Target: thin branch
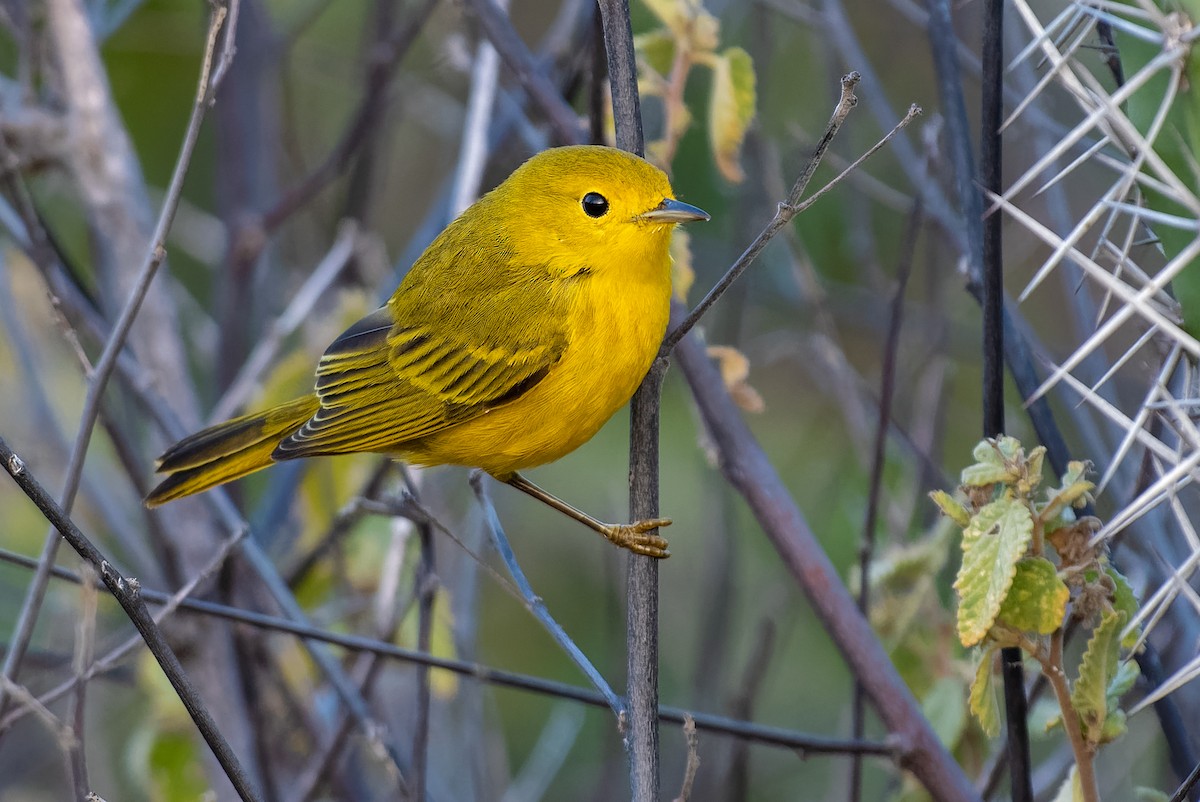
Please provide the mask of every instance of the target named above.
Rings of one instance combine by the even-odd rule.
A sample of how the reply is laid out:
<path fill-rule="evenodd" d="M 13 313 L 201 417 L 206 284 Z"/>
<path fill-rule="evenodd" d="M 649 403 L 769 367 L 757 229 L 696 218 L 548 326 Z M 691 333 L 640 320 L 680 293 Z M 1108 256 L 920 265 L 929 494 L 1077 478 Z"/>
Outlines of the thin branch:
<path fill-rule="evenodd" d="M 625 712 L 624 703 L 591 662 L 550 614 L 543 601 L 534 591 L 515 557 L 483 481 L 483 472 L 473 470 L 470 476 L 471 487 L 483 511 L 487 529 L 492 542 L 508 569 L 524 602 L 529 610 L 601 694 L 614 714 L 619 717 Z"/>
<path fill-rule="evenodd" d="M 48 494 L 28 469 L 24 462 L 0 436 L 0 461 L 14 481 L 76 552 L 94 567 L 107 587 L 139 632 L 239 795 L 244 802 L 260 799 L 233 751 L 222 735 L 199 695 L 193 687 L 177 657 L 148 611 L 136 580 L 127 580 L 82 533 L 60 506 Z"/>
<path fill-rule="evenodd" d="M 420 558 L 414 576 L 415 591 L 418 607 L 418 624 L 417 647 L 420 652 L 429 653 L 431 649 L 434 605 L 438 586 L 435 564 L 432 526 L 426 521 L 417 521 L 415 525 L 419 534 Z M 427 795 L 427 778 L 431 696 L 430 673 L 428 666 L 420 666 L 417 671 L 416 720 L 414 727 L 412 755 L 413 775 L 413 802 L 425 802 Z"/>
<path fill-rule="evenodd" d="M 687 716 L 682 727 L 687 747 L 687 756 L 684 774 L 679 795 L 675 798 L 674 802 L 689 802 L 697 773 L 701 763 L 699 755 L 699 742 L 696 732 L 696 723 L 691 717 Z"/>
<path fill-rule="evenodd" d="M 484 33 L 505 64 L 538 107 L 545 113 L 556 137 L 564 144 L 576 143 L 582 140 L 584 134 L 579 118 L 564 100 L 556 87 L 537 67 L 534 57 L 513 27 L 505 11 L 493 0 L 467 0 L 467 5 L 477 18 Z"/>
<path fill-rule="evenodd" d="M 307 319 L 311 310 L 351 261 L 359 235 L 358 226 L 352 221 L 346 221 L 340 228 L 338 237 L 285 309 L 259 339 L 228 388 L 209 414 L 209 421 L 219 422 L 230 418 L 247 400 L 261 380 L 264 373 L 273 363 L 285 339 Z"/>
<path fill-rule="evenodd" d="M 84 563 L 83 580 L 80 585 L 80 609 L 76 627 L 76 635 L 73 665 L 76 686 L 71 702 L 72 728 L 75 734 L 75 742 L 68 751 L 71 757 L 72 774 L 77 798 L 82 798 L 90 789 L 87 767 L 86 752 L 86 705 L 88 682 L 86 674 L 94 658 L 96 617 L 98 598 L 95 573 L 90 564 Z"/>
<path fill-rule="evenodd" d="M 73 505 L 93 429 L 100 410 L 101 398 L 139 310 L 152 281 L 166 255 L 165 241 L 181 197 L 185 179 L 203 119 L 218 86 L 209 78 L 214 55 L 229 9 L 233 9 L 233 20 L 240 0 L 229 0 L 229 6 L 213 5 L 196 94 L 190 118 L 175 166 L 151 240 L 132 292 L 121 312 L 90 378 L 83 405 L 78 433 L 67 465 L 61 497 L 63 509 L 69 511 Z M 1 674 L 10 679 L 15 678 L 28 645 L 43 601 L 49 570 L 57 553 L 59 538 L 52 532 L 47 535 L 42 554 L 42 567 L 34 575 L 22 606 Z M 235 30 L 226 27 L 222 59 L 231 57 Z M 4 689 L 0 687 L 0 713 L 5 706 Z"/>
<path fill-rule="evenodd" d="M 179 610 L 238 623 L 268 631 L 291 634 L 307 640 L 323 642 L 354 652 L 362 652 L 448 671 L 480 682 L 573 701 L 594 707 L 612 709 L 608 701 L 600 692 L 547 679 L 496 669 L 479 663 L 435 656 L 399 646 L 388 641 L 334 632 L 279 617 L 194 598 L 177 598 L 169 594 L 142 587 L 139 595 L 150 604 L 176 603 Z M 814 755 L 866 754 L 898 761 L 905 755 L 903 744 L 897 741 L 858 741 L 818 736 L 718 715 L 662 705 L 657 714 L 661 721 L 683 724 L 686 715 L 692 716 L 699 729 L 760 744 L 776 746 Z M 34 559 L 0 549 L 0 561 L 30 569 L 37 565 Z M 78 583 L 81 577 L 66 569 L 55 567 L 51 574 L 55 578 Z M 69 683 L 62 692 L 43 694 L 42 704 L 51 702 L 73 686 Z M 12 725 L 13 717 L 11 713 L 0 725 L 0 732 Z"/>
<path fill-rule="evenodd" d="M 779 204 L 775 215 L 741 255 L 682 322 L 675 326 L 668 334 L 660 350 L 661 354 L 669 353 L 731 285 L 753 262 L 769 242 L 797 215 L 803 212 L 874 154 L 921 113 L 921 109 L 913 104 L 905 116 L 890 132 L 831 181 L 807 199 L 801 201 L 801 197 L 830 143 L 857 102 L 854 89 L 859 79 L 858 74 L 852 72 L 841 79 L 841 96 L 824 134 L 787 198 Z"/>
<path fill-rule="evenodd" d="M 274 231 L 321 191 L 338 175 L 365 140 L 382 113 L 388 88 L 395 71 L 417 38 L 436 5 L 438 0 L 422 0 L 410 18 L 396 30 L 371 61 L 367 76 L 365 93 L 340 140 L 322 163 L 307 176 L 291 188 L 262 216 L 261 223 L 264 232 L 269 233 Z"/>
<path fill-rule="evenodd" d="M 686 337 L 675 349 L 676 358 L 683 370 L 717 454 L 722 473 L 745 500 L 796 581 L 804 588 L 821 620 L 856 677 L 860 679 L 886 727 L 906 744 L 904 767 L 911 771 L 938 802 L 980 799 L 976 791 L 934 733 L 915 700 L 842 583 L 837 571 L 809 528 L 796 503 L 747 426 L 729 394 L 715 365 L 695 337 Z M 682 316 L 680 304 L 674 310 Z"/>
<path fill-rule="evenodd" d="M 633 802 L 655 802 L 660 796 L 660 754 L 658 718 L 654 715 L 659 706 L 659 660 L 658 649 L 659 567 L 656 559 L 630 554 L 626 563 L 627 716 L 624 720 L 624 743 L 629 765 L 629 778 Z M 659 430 L 662 382 L 666 371 L 666 359 L 656 358 L 630 402 L 629 500 L 631 521 L 659 518 Z M 637 79 L 637 69 L 628 0 L 599 0 L 610 85 L 617 147 L 640 156 L 644 154 L 644 136 Z"/>
<path fill-rule="evenodd" d="M 472 69 L 471 85 L 459 154 L 450 203 L 450 214 L 456 216 L 463 212 L 478 196 L 488 153 L 488 134 L 498 87 L 499 65 L 499 55 L 489 41 L 479 41 Z M 501 11 L 507 12 L 508 0 L 497 0 Z"/>
<path fill-rule="evenodd" d="M 859 553 L 860 590 L 857 601 L 860 612 L 865 616 L 869 616 L 870 602 L 870 568 L 875 549 L 877 521 L 886 453 L 887 436 L 891 425 L 892 404 L 895 386 L 895 377 L 904 307 L 904 299 L 912 266 L 916 244 L 923 217 L 923 207 L 919 199 L 915 202 L 908 219 L 896 277 L 896 287 L 892 300 L 883 356 L 878 407 L 878 415 L 870 473 L 867 507 Z M 856 679 L 852 707 L 852 737 L 861 738 L 865 730 L 865 709 L 862 685 Z M 857 802 L 862 798 L 861 760 L 855 757 L 851 764 L 851 780 L 850 801 Z"/>

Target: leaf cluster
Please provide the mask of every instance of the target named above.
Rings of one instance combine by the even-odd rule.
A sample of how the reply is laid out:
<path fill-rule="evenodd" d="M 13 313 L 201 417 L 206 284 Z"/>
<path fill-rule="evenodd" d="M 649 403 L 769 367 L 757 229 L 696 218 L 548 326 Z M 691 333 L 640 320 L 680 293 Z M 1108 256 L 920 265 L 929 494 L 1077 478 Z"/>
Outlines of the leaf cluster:
<path fill-rule="evenodd" d="M 1088 464 L 1072 461 L 1056 487 L 1043 488 L 1043 446 L 1026 451 L 1014 437 L 1002 436 L 981 441 L 973 450 L 974 463 L 964 468 L 957 497 L 940 490 L 931 495 L 935 503 L 962 531 L 962 561 L 954 586 L 958 597 L 957 632 L 963 647 L 981 647 L 969 705 L 990 736 L 999 733 L 1000 717 L 992 672 L 993 656 L 998 647 L 1017 646 L 1041 664 L 1043 671 L 1065 677 L 1061 645 L 1065 626 L 1073 620 L 1092 628 L 1070 689 L 1068 708 L 1060 713 L 1074 717 L 1088 753 L 1123 734 L 1126 725 L 1118 701 L 1138 677 L 1136 663 L 1121 660 L 1121 651 L 1136 645 L 1138 632 L 1123 630 L 1137 611 L 1137 601 L 1128 582 L 1109 562 L 1104 545 L 1093 538 L 1101 523 L 1094 517 L 1080 514 L 1090 501 L 1094 484 L 1087 479 Z"/>

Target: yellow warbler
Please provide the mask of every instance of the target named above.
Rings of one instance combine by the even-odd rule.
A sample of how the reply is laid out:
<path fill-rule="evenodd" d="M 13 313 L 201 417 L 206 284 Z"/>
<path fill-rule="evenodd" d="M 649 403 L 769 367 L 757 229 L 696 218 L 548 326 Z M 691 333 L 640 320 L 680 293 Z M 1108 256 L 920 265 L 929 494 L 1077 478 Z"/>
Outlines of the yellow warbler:
<path fill-rule="evenodd" d="M 222 484 L 286 459 L 358 452 L 384 453 L 418 465 L 456 464 L 479 468 L 580 521 L 623 548 L 655 557 L 667 557 L 666 541 L 651 532 L 671 522 L 664 519 L 616 525 L 602 523 L 535 486 L 516 471 L 556 460 L 589 440 L 633 394 L 656 355 L 668 321 L 670 294 L 669 239 L 675 223 L 709 219 L 704 211 L 674 199 L 667 176 L 641 158 L 604 146 L 554 148 L 532 158 L 452 222 L 421 255 L 385 306 L 354 324 L 332 343 L 318 362 L 314 394 L 205 429 L 172 446 L 158 461 L 157 470 L 170 475 L 147 496 L 146 505 L 154 506 Z"/>

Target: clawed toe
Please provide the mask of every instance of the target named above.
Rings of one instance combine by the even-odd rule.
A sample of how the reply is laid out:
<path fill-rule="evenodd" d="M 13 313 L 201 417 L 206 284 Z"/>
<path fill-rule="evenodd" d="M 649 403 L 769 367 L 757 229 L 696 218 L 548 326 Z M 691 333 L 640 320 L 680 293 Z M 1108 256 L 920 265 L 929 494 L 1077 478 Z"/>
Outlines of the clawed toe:
<path fill-rule="evenodd" d="M 622 525 L 608 525 L 603 533 L 614 544 L 638 554 L 658 559 L 664 559 L 670 556 L 667 541 L 662 537 L 648 533 L 671 524 L 671 519 L 650 519 Z"/>

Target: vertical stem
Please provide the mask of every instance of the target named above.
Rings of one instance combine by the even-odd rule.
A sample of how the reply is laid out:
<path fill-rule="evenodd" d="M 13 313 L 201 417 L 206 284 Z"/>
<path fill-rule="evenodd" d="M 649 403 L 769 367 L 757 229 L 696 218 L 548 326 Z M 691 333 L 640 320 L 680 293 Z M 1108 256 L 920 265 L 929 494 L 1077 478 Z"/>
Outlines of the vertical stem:
<path fill-rule="evenodd" d="M 628 712 L 626 746 L 630 762 L 630 780 L 633 802 L 651 802 L 659 796 L 658 677 L 658 563 L 652 558 L 631 554 L 628 558 L 627 581 L 627 670 Z M 599 0 L 612 94 L 617 147 L 642 155 L 644 144 L 628 0 Z M 641 520 L 658 517 L 658 448 L 660 392 L 667 361 L 658 358 L 631 402 L 630 485 L 630 519 Z"/>
<path fill-rule="evenodd" d="M 997 437 L 1005 431 L 1003 399 L 1004 372 L 1003 351 L 1003 272 L 1001 215 L 993 213 L 982 220 L 983 404 L 983 427 L 985 436 Z M 987 0 L 985 8 L 982 51 L 983 72 L 980 147 L 980 181 L 983 192 L 1000 193 L 1002 189 L 1002 135 L 1000 129 L 1003 119 L 1003 0 Z M 1022 650 L 1013 646 L 1001 650 L 1001 665 L 1005 694 L 1007 744 L 1012 802 L 1031 802 L 1033 797 Z"/>
<path fill-rule="evenodd" d="M 1057 699 L 1062 715 L 1062 721 L 1074 754 L 1082 795 L 1085 802 L 1099 802 L 1099 797 L 1091 750 L 1082 733 L 1079 718 L 1072 704 L 1069 688 L 1063 668 L 1063 645 L 1065 636 L 1063 627 L 1051 634 L 1051 645 L 1049 658 L 1041 667 Z"/>

